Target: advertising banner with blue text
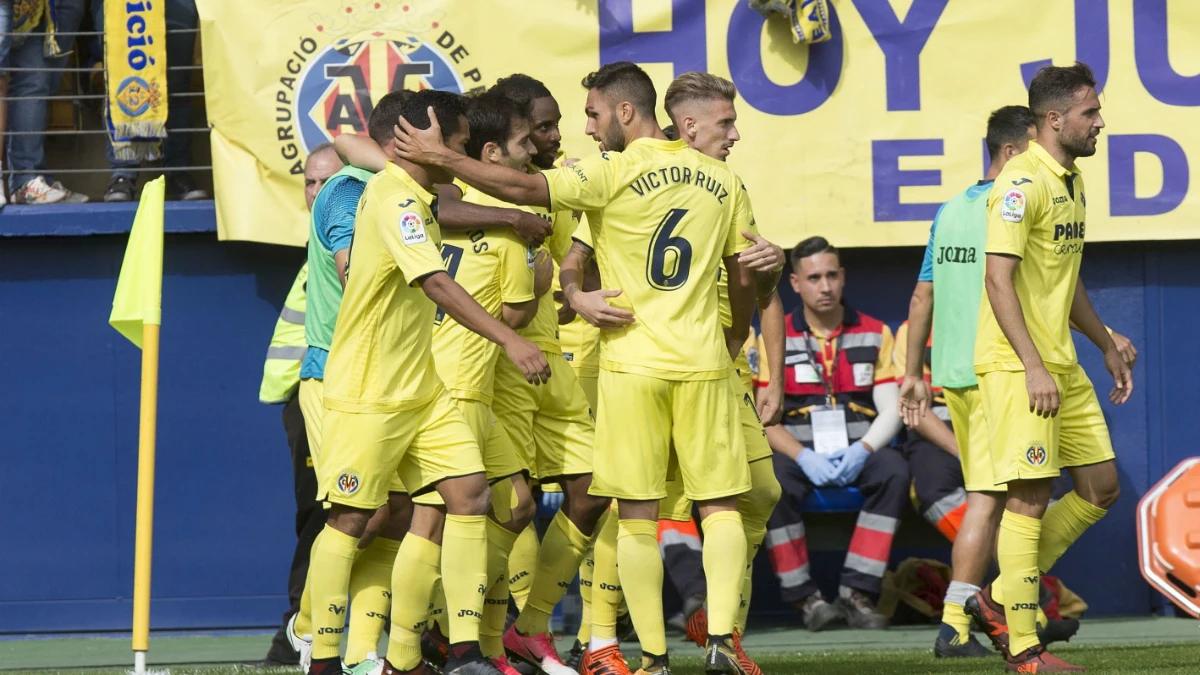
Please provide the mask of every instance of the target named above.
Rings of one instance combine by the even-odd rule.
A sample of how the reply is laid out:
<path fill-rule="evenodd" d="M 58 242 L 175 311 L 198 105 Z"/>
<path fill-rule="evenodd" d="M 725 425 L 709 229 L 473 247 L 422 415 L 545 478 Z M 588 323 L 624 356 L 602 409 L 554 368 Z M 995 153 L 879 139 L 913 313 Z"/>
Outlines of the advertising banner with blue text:
<path fill-rule="evenodd" d="M 846 247 L 920 245 L 939 205 L 984 175 L 988 161 L 983 140 L 988 112 L 1005 105 L 1026 103 L 1026 86 L 1039 66 L 1085 60 L 1101 82 L 1104 127 L 1096 156 L 1078 160 L 1089 190 L 1087 236 L 1091 240 L 1200 239 L 1200 196 L 1190 190 L 1190 163 L 1200 161 L 1200 128 L 1195 124 L 1200 86 L 1200 3 L 1162 0 L 1010 0 L 1003 2 L 931 0 L 831 0 L 830 41 L 797 46 L 783 17 L 768 20 L 739 0 L 198 0 L 220 237 L 301 246 L 307 235 L 302 170 L 308 150 L 343 133 L 363 133 L 375 100 L 394 88 L 437 88 L 469 93 L 517 71 L 545 81 L 563 107 L 563 146 L 570 157 L 597 151 L 584 132 L 582 77 L 603 63 L 629 59 L 645 66 L 662 95 L 673 75 L 703 69 L 731 79 L 737 86 L 740 137 L 729 158 L 754 197 L 757 220 L 765 235 L 786 247 L 818 233 Z"/>

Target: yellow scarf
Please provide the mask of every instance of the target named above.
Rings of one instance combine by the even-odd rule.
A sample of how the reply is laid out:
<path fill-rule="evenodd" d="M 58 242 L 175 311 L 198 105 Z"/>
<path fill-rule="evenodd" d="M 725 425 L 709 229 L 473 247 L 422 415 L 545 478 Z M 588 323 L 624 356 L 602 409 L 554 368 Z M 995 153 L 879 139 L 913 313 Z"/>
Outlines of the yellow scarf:
<path fill-rule="evenodd" d="M 14 0 L 12 11 L 12 33 L 25 33 L 32 32 L 40 23 L 44 15 L 46 19 L 43 53 L 46 58 L 59 58 L 70 53 L 70 48 L 61 48 L 55 36 L 57 7 L 56 0 Z"/>
<path fill-rule="evenodd" d="M 792 31 L 794 43 L 810 44 L 826 41 L 831 39 L 828 7 L 827 0 L 750 0 L 750 6 L 769 17 L 773 12 L 787 17 Z"/>
<path fill-rule="evenodd" d="M 106 103 L 108 128 L 116 158 L 124 160 L 156 160 L 161 154 L 161 139 L 166 136 L 167 106 L 167 65 L 164 3 L 150 0 L 104 0 L 105 66 L 108 99 Z"/>

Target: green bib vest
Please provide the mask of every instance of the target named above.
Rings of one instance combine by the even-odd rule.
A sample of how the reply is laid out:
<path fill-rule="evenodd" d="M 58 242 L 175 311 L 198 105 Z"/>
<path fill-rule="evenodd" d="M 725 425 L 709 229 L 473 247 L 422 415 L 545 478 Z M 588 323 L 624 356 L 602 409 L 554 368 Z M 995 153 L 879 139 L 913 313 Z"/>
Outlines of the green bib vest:
<path fill-rule="evenodd" d="M 331 192 L 330 187 L 347 177 L 366 182 L 375 174 L 369 171 L 350 166 L 346 166 L 327 180 L 315 199 L 310 217 L 310 229 L 307 249 L 309 271 L 308 290 L 308 306 L 305 324 L 305 334 L 307 345 L 329 351 L 343 294 L 333 253 L 325 248 L 316 232 L 316 220 Z"/>
<path fill-rule="evenodd" d="M 932 380 L 934 387 L 963 388 L 977 385 L 974 369 L 974 349 L 977 330 L 979 306 L 983 292 L 985 260 L 987 200 L 992 186 L 988 184 L 972 186 L 945 204 L 937 220 L 934 236 L 933 266 L 934 286 L 934 305 L 932 357 Z"/>

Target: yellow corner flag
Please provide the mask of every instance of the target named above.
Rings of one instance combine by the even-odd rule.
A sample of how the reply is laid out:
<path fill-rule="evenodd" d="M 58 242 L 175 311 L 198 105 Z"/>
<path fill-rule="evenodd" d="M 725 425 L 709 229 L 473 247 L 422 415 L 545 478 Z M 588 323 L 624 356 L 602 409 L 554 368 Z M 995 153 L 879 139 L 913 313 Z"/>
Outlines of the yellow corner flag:
<path fill-rule="evenodd" d="M 144 186 L 120 271 L 109 322 L 114 328 L 138 347 L 143 348 L 143 325 L 161 325 L 161 298 L 163 250 L 165 177 L 159 177 Z"/>
<path fill-rule="evenodd" d="M 142 359 L 134 565 L 132 645 L 135 659 L 135 674 L 142 675 L 146 672 L 146 657 L 149 646 L 150 580 L 152 547 L 159 336 L 163 261 L 165 177 L 159 177 L 144 186 L 118 279 L 109 322 L 118 331 L 142 350 Z"/>

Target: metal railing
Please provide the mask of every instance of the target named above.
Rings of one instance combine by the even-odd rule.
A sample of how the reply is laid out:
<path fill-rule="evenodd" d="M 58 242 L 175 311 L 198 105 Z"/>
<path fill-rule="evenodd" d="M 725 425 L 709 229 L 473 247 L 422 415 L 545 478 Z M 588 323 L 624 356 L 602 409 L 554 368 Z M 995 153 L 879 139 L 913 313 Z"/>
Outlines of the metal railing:
<path fill-rule="evenodd" d="M 78 64 L 79 44 L 75 44 L 67 64 L 59 67 L 30 67 L 11 65 L 3 70 L 8 73 L 50 72 L 75 75 L 69 82 L 71 92 L 55 91 L 41 96 L 0 96 L 0 102 L 6 105 L 16 102 L 47 101 L 48 108 L 70 102 L 71 106 L 72 129 L 44 129 L 40 131 L 11 131 L 0 128 L 0 140 L 24 136 L 39 136 L 47 138 L 72 138 L 80 141 L 97 136 L 107 136 L 102 109 L 108 94 L 88 87 L 87 76 L 102 73 L 102 66 L 85 67 Z M 157 166 L 162 160 L 143 162 L 138 166 L 116 168 L 106 164 L 104 145 L 78 142 L 67 166 L 51 166 L 44 169 L 12 168 L 6 158 L 0 171 L 4 184 L 12 174 L 87 175 L 108 175 L 115 171 L 126 173 L 149 173 L 194 172 L 211 175 L 211 163 L 202 163 L 180 167 Z M 54 32 L 55 37 L 85 40 L 103 36 L 103 31 L 96 30 L 84 31 Z M 199 136 L 212 131 L 208 126 L 191 125 L 185 128 L 168 129 L 168 134 L 184 134 Z M 46 32 L 0 32 L 0 39 L 43 39 Z M 199 91 L 168 91 L 168 99 L 194 99 L 205 95 L 202 87 Z M 202 71 L 203 66 L 196 64 L 175 65 L 168 63 L 167 71 Z M 168 29 L 166 34 L 199 34 L 199 28 L 189 29 Z M 80 168 L 76 165 L 88 160 L 100 161 L 104 166 Z M 59 146 L 55 152 L 45 152 L 48 159 L 61 154 Z M 90 189 L 87 194 L 95 201 L 101 195 Z M 47 127 L 52 117 L 52 111 L 47 109 Z M 10 63 L 15 52 L 10 50 Z M 12 118 L 10 105 L 8 119 Z"/>

